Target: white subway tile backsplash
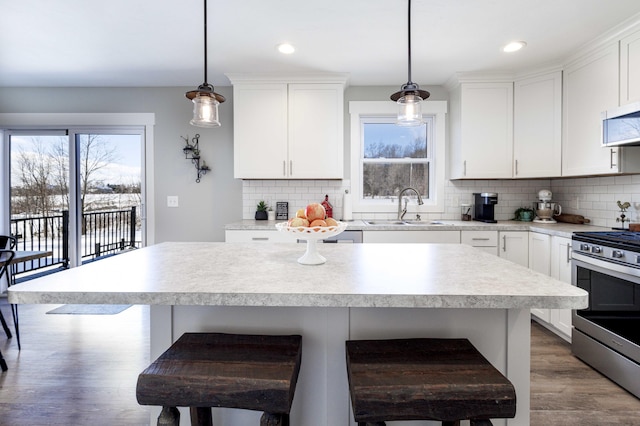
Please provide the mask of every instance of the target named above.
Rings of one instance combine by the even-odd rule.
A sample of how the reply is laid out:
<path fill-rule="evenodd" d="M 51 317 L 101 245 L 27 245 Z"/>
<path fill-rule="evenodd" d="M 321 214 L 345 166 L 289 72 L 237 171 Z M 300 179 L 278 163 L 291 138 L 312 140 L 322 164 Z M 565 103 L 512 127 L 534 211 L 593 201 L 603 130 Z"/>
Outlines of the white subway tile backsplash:
<path fill-rule="evenodd" d="M 472 192 L 498 192 L 498 204 L 495 210 L 497 220 L 510 220 L 518 207 L 531 206 L 537 199 L 537 193 L 542 189 L 550 189 L 553 193 L 553 200 L 561 205 L 564 213 L 580 214 L 591 220 L 591 225 L 610 227 L 619 227 L 620 223 L 615 220 L 621 215 L 616 201 L 628 201 L 633 204 L 624 214 L 634 222 L 640 222 L 640 175 L 581 178 L 510 180 L 477 180 L 447 181 L 445 185 L 445 207 L 443 213 L 425 213 L 421 215 L 424 220 L 455 220 L 459 218 L 459 204 L 464 203 L 472 203 Z M 298 209 L 312 202 L 322 202 L 326 193 L 334 209 L 334 217 L 342 218 L 342 197 L 345 189 L 349 188 L 350 181 L 328 180 L 244 180 L 243 185 L 243 219 L 253 219 L 255 212 L 255 206 L 260 200 L 264 200 L 274 207 L 277 201 L 289 201 L 289 217 Z M 392 219 L 396 213 L 353 212 L 354 219 Z"/>

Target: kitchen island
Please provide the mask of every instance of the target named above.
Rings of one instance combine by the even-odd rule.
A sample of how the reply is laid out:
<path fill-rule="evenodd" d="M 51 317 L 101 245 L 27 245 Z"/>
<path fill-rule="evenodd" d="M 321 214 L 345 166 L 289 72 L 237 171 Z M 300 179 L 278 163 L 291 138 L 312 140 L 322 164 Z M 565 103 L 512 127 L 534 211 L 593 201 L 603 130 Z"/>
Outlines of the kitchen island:
<path fill-rule="evenodd" d="M 517 418 L 493 424 L 529 425 L 530 308 L 582 308 L 587 306 L 587 292 L 465 245 L 413 244 L 332 244 L 319 249 L 328 262 L 318 266 L 304 266 L 297 263 L 305 248 L 296 244 L 162 243 L 24 283 L 9 289 L 9 303 L 151 304 L 151 357 L 155 358 L 185 331 L 212 331 L 258 333 L 297 333 L 303 335 L 303 361 L 292 411 L 292 424 L 307 426 L 334 426 L 354 424 L 350 411 L 343 342 L 349 339 L 417 337 L 466 337 L 515 384 L 518 401 Z M 216 425 L 258 424 L 259 413 L 216 409 Z M 189 417 L 183 414 L 183 424 Z"/>

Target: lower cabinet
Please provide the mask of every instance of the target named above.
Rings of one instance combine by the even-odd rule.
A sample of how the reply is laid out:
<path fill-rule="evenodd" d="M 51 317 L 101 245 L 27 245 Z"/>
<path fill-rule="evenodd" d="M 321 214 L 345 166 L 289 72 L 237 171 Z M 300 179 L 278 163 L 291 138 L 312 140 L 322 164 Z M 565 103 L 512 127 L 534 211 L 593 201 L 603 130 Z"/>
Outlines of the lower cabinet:
<path fill-rule="evenodd" d="M 363 231 L 363 243 L 445 243 L 460 244 L 460 231 L 431 231 L 433 230 L 423 231 L 415 230 L 413 231 Z"/>
<path fill-rule="evenodd" d="M 571 239 L 557 236 L 553 236 L 551 240 L 551 276 L 561 281 L 571 284 Z M 556 309 L 551 311 L 551 324 L 562 333 L 562 337 L 566 340 L 570 341 L 572 328 L 572 310 L 568 309 Z"/>
<path fill-rule="evenodd" d="M 529 231 L 500 231 L 498 237 L 498 255 L 501 257 L 526 267 L 529 267 Z"/>
<path fill-rule="evenodd" d="M 546 275 L 550 275 L 550 252 L 551 236 L 549 235 L 532 232 L 529 233 L 529 268 L 535 271 Z M 550 322 L 550 309 L 531 309 L 531 312 L 534 317 L 538 318 L 547 323 Z"/>
<path fill-rule="evenodd" d="M 550 276 L 566 283 L 571 283 L 571 239 L 557 236 L 553 236 L 531 232 L 529 238 L 529 267 L 536 271 Z M 571 341 L 571 319 L 572 311 L 569 309 L 532 309 L 531 312 L 534 318 L 540 323 L 567 341 Z"/>

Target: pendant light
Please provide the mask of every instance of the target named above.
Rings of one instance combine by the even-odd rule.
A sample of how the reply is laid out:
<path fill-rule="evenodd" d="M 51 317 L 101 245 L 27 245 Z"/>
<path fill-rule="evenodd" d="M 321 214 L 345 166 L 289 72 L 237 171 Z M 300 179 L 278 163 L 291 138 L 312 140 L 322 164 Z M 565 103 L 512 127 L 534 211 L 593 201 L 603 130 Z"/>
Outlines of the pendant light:
<path fill-rule="evenodd" d="M 399 108 L 396 124 L 402 126 L 413 126 L 422 124 L 421 102 L 429 97 L 430 93 L 419 88 L 419 86 L 411 81 L 411 0 L 408 0 L 408 82 L 402 86 L 400 91 L 391 95 L 390 99 L 397 102 Z"/>
<path fill-rule="evenodd" d="M 214 92 L 214 88 L 211 84 L 207 83 L 207 0 L 204 0 L 204 82 L 195 90 L 186 92 L 186 97 L 193 102 L 193 117 L 189 123 L 198 127 L 217 127 L 221 126 L 218 115 L 218 105 L 226 100 L 224 96 Z"/>

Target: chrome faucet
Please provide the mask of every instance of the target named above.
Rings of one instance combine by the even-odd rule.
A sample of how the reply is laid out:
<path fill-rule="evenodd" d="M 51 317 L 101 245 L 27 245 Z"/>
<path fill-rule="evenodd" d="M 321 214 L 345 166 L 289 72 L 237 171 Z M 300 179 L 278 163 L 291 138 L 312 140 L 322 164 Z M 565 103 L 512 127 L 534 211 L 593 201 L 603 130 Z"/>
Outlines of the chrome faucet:
<path fill-rule="evenodd" d="M 406 191 L 413 191 L 417 195 L 417 199 L 418 205 L 423 205 L 424 203 L 420 194 L 414 187 L 408 187 L 401 190 L 398 196 L 398 211 L 397 220 L 402 220 L 407 211 L 407 201 L 402 209 L 402 197 Z"/>

